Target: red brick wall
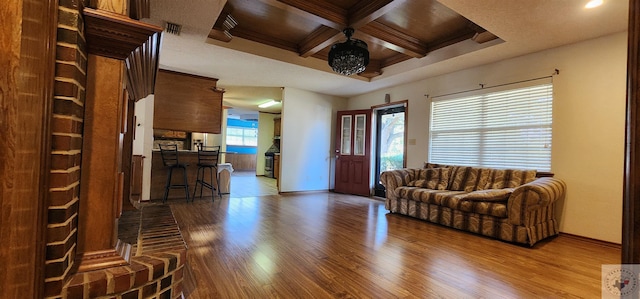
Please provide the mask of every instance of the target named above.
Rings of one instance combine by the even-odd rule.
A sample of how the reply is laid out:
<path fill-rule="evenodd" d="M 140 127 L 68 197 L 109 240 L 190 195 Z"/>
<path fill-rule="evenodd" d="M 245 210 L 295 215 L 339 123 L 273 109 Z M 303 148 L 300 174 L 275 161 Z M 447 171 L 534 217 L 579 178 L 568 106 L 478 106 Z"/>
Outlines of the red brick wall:
<path fill-rule="evenodd" d="M 128 265 L 81 273 L 74 270 L 74 262 L 77 246 L 78 218 L 87 215 L 79 215 L 79 195 L 82 147 L 83 143 L 83 130 L 87 80 L 87 47 L 84 35 L 84 25 L 82 11 L 88 0 L 59 0 L 54 91 L 51 126 L 51 154 L 49 178 L 47 210 L 48 222 L 46 230 L 45 298 L 91 298 L 101 296 L 108 296 L 112 298 L 178 298 L 182 296 L 183 269 L 187 253 L 184 248 L 134 256 Z"/>
<path fill-rule="evenodd" d="M 45 297 L 59 297 L 64 283 L 72 268 L 76 250 L 80 171 L 86 78 L 87 58 L 86 43 L 84 37 L 84 25 L 81 11 L 85 5 L 81 0 L 59 0 L 56 54 L 53 113 L 51 127 L 52 133 L 51 162 L 48 203 L 48 223 L 46 235 Z"/>

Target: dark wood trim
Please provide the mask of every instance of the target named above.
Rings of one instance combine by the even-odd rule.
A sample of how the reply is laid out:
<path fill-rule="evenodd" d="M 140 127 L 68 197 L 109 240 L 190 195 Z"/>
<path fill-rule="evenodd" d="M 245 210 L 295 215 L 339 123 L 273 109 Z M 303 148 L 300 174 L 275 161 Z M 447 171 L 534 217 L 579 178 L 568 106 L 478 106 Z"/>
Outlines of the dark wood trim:
<path fill-rule="evenodd" d="M 136 126 L 135 125 L 135 102 L 131 100 L 127 100 L 124 104 L 126 106 L 126 114 L 122 113 L 127 117 L 125 124 L 126 132 L 124 136 L 122 152 L 122 163 L 121 168 L 124 174 L 124 180 L 125 184 L 122 186 L 124 189 L 122 195 L 124 196 L 121 204 L 124 210 L 134 209 L 132 197 L 132 191 L 133 171 L 133 144 L 135 137 Z"/>
<path fill-rule="evenodd" d="M 378 109 L 391 106 L 398 106 L 403 105 L 405 108 L 404 132 L 404 136 L 403 155 L 403 168 L 407 168 L 407 159 L 408 131 L 409 109 L 409 100 L 404 100 L 402 101 L 392 102 L 388 103 L 371 106 L 372 111 Z"/>
<path fill-rule="evenodd" d="M 382 73 L 381 67 L 382 63 L 380 60 L 370 60 L 370 61 L 365 70 L 361 73 L 357 74 L 358 76 L 365 77 L 370 79 L 377 76 L 381 75 Z"/>
<path fill-rule="evenodd" d="M 412 58 L 412 57 L 405 55 L 401 53 L 399 53 L 389 58 L 382 61 L 381 63 L 381 67 L 383 68 Z"/>
<path fill-rule="evenodd" d="M 471 30 L 467 31 L 461 32 L 457 35 L 449 37 L 445 39 L 436 41 L 428 44 L 427 47 L 427 51 L 430 52 L 453 45 L 460 42 L 470 39 L 474 38 L 477 33 Z"/>
<path fill-rule="evenodd" d="M 321 18 L 327 21 L 325 25 L 332 27 L 341 31 L 343 29 L 349 25 L 347 15 L 348 11 L 345 10 L 331 3 L 320 0 L 313 1 L 301 0 L 279 0 L 277 1 L 283 3 Z"/>
<path fill-rule="evenodd" d="M 537 172 L 536 175 L 536 177 L 540 178 L 543 177 L 554 177 L 555 174 L 552 172 Z"/>
<path fill-rule="evenodd" d="M 159 57 L 161 33 L 155 33 L 142 45 L 131 52 L 125 61 L 126 73 L 126 86 L 130 98 L 135 101 L 142 99 L 153 93 L 155 89 L 155 81 L 159 65 Z"/>
<path fill-rule="evenodd" d="M 129 3 L 130 3 L 129 10 L 129 16 L 133 19 L 139 20 L 145 18 L 150 18 L 150 0 L 130 0 Z"/>
<path fill-rule="evenodd" d="M 164 30 L 160 27 L 134 20 L 122 15 L 102 10 L 97 10 L 89 8 L 84 8 L 83 13 L 85 24 L 85 37 L 87 42 L 88 50 L 90 54 L 122 60 L 126 59 L 135 49 L 141 46 L 148 41 L 150 37 Z"/>
<path fill-rule="evenodd" d="M 340 40 L 344 37 L 343 33 L 333 28 L 322 25 L 308 36 L 299 44 L 298 49 L 300 56 L 304 57 L 308 57 L 313 55 L 332 44 Z"/>
<path fill-rule="evenodd" d="M 409 113 L 409 100 L 401 101 L 401 102 L 405 102 L 405 119 L 404 138 L 403 153 L 404 157 L 403 158 L 403 167 L 406 168 L 407 166 L 408 146 L 408 133 Z"/>
<path fill-rule="evenodd" d="M 43 298 L 45 289 L 46 267 L 46 238 L 47 234 L 49 190 L 50 180 L 52 137 L 52 124 L 51 126 L 53 112 L 56 58 L 56 48 L 59 2 L 56 0 L 47 0 L 45 5 L 41 5 L 44 9 L 43 18 L 44 28 L 47 28 L 46 34 L 46 38 L 41 41 L 45 50 L 44 59 L 43 87 L 41 95 L 43 97 L 42 132 L 44 132 L 41 138 L 40 147 L 40 179 L 39 196 L 37 202 L 38 215 L 37 220 L 37 234 L 36 249 L 34 260 L 36 267 L 36 272 L 34 290 L 35 298 Z"/>
<path fill-rule="evenodd" d="M 350 26 L 357 29 L 367 24 L 367 23 L 372 22 L 406 2 L 406 0 L 360 0 L 349 12 L 349 22 Z"/>
<path fill-rule="evenodd" d="M 398 106 L 404 104 L 405 107 L 408 107 L 408 100 L 402 100 L 404 101 L 400 101 L 387 103 L 371 106 L 371 109 L 377 109 L 390 106 Z"/>
<path fill-rule="evenodd" d="M 5 70 L 0 76 L 0 118 L 2 122 L 2 137 L 0 141 L 0 200 L 2 204 L 0 208 L 0 241 L 2 245 L 0 256 L 3 272 L 0 276 L 0 298 L 45 298 L 45 276 L 48 188 L 50 179 L 51 121 L 53 100 L 58 1 L 49 0 L 41 1 L 18 0 L 5 3 L 0 8 L 0 26 L 4 27 L 0 34 L 0 69 Z"/>
<path fill-rule="evenodd" d="M 213 81 L 213 85 L 212 88 L 215 88 L 219 79 L 215 78 L 202 76 L 175 71 L 163 69 L 159 69 L 159 72 L 169 73 L 170 74 L 174 74 L 178 75 L 191 77 L 199 79 L 211 80 Z"/>
<path fill-rule="evenodd" d="M 416 58 L 423 58 L 428 52 L 427 47 L 418 39 L 403 33 L 379 22 L 374 21 L 363 27 L 359 31 L 372 37 L 377 43 L 397 52 Z"/>
<path fill-rule="evenodd" d="M 559 235 L 564 237 L 582 241 L 585 241 L 595 245 L 612 248 L 616 249 L 620 250 L 622 245 L 617 243 L 600 240 L 582 236 L 571 234 L 570 233 L 560 232 Z"/>
<path fill-rule="evenodd" d="M 623 202 L 622 250 L 621 261 L 625 264 L 640 264 L 640 135 L 640 64 L 640 12 L 640 0 L 629 0 L 628 57 L 626 124 L 625 163 Z"/>
<path fill-rule="evenodd" d="M 132 247 L 130 244 L 117 240 L 115 248 L 78 254 L 75 261 L 75 268 L 76 272 L 85 272 L 121 266 L 128 265 L 130 260 Z"/>

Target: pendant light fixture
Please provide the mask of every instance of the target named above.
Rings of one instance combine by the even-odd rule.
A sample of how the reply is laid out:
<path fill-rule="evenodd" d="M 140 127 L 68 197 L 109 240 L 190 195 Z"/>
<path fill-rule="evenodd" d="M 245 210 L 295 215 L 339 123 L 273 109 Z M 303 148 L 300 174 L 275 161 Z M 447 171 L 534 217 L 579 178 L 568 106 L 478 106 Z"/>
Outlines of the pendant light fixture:
<path fill-rule="evenodd" d="M 369 62 L 369 53 L 367 44 L 363 41 L 351 38 L 354 32 L 354 29 L 349 27 L 343 30 L 343 32 L 347 38 L 345 42 L 332 45 L 328 58 L 328 63 L 335 72 L 347 76 L 360 73 L 364 71 Z"/>

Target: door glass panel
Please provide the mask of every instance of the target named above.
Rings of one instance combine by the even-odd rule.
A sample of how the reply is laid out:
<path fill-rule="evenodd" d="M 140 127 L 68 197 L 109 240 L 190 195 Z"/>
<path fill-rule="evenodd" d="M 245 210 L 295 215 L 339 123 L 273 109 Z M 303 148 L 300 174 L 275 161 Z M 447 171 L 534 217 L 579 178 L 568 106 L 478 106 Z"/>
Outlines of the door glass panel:
<path fill-rule="evenodd" d="M 374 187 L 374 192 L 376 196 L 385 197 L 385 188 L 380 183 L 379 178 L 381 173 L 387 170 L 403 169 L 404 164 L 405 128 L 405 107 L 401 106 L 378 111 L 376 114 L 376 167 L 376 183 Z"/>
<path fill-rule="evenodd" d="M 365 155 L 365 143 L 366 115 L 360 114 L 355 116 L 355 128 L 354 155 Z"/>
<path fill-rule="evenodd" d="M 381 119 L 380 154 L 381 163 L 380 172 L 391 170 L 399 169 L 403 168 L 404 140 L 404 112 L 401 113 L 387 114 L 382 115 Z"/>
<path fill-rule="evenodd" d="M 351 127 L 352 119 L 351 115 L 344 115 L 343 117 L 342 115 L 341 134 L 341 154 L 344 155 L 350 155 L 351 153 Z"/>

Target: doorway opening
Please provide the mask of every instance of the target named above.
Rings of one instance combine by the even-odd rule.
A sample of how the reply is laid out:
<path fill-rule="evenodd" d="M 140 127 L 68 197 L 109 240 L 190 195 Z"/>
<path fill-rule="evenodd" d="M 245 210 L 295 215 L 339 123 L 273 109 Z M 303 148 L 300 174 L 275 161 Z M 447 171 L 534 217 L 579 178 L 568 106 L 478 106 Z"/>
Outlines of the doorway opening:
<path fill-rule="evenodd" d="M 406 147 L 405 143 L 406 135 L 406 104 L 404 104 L 384 107 L 375 111 L 376 122 L 375 149 L 375 174 L 374 195 L 380 197 L 386 197 L 385 188 L 380 182 L 380 175 L 383 171 L 399 169 L 406 167 Z"/>

